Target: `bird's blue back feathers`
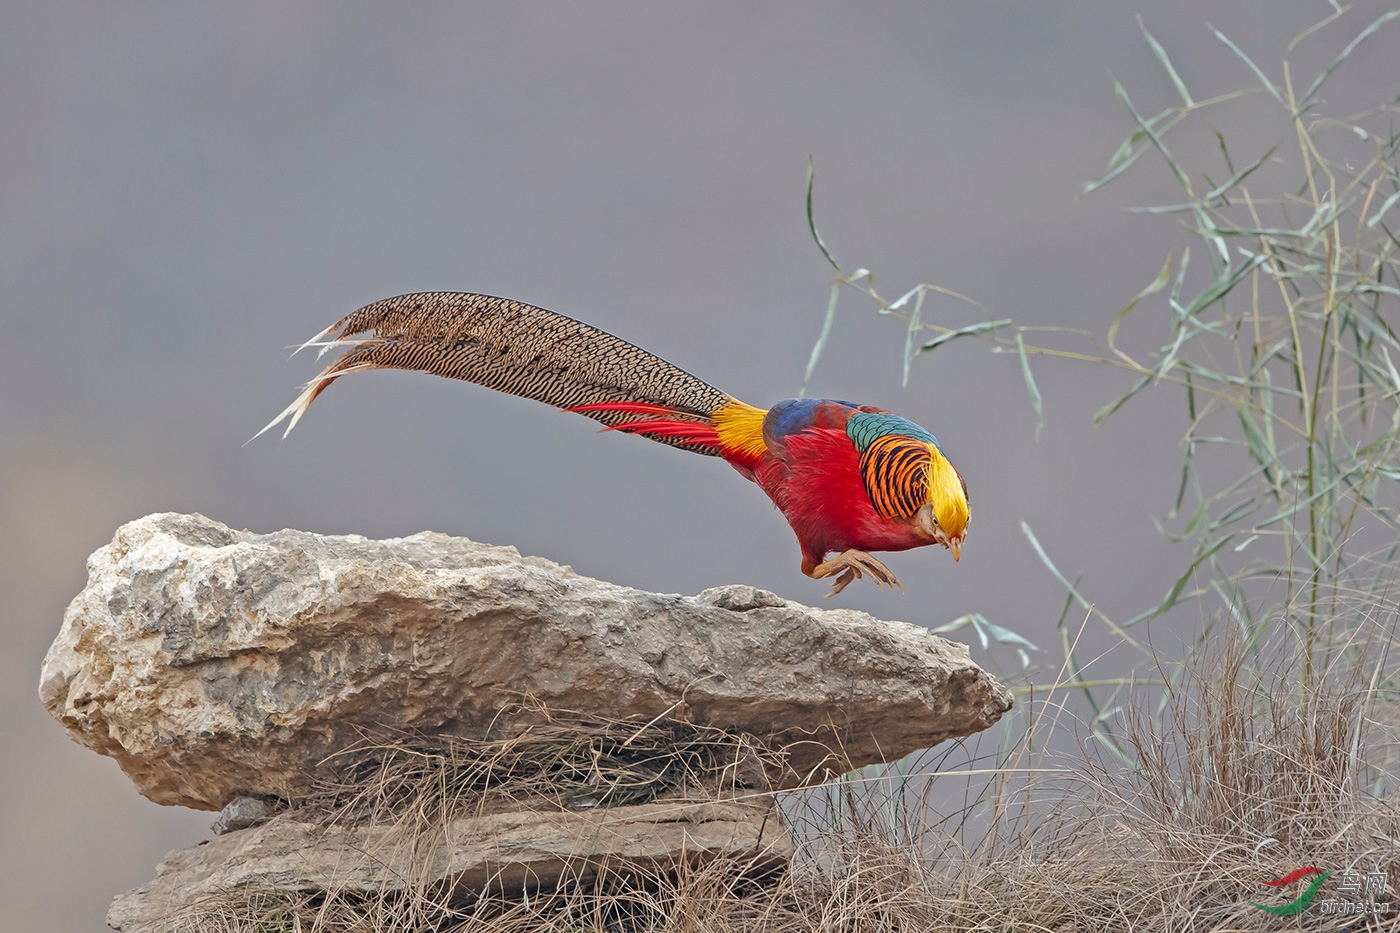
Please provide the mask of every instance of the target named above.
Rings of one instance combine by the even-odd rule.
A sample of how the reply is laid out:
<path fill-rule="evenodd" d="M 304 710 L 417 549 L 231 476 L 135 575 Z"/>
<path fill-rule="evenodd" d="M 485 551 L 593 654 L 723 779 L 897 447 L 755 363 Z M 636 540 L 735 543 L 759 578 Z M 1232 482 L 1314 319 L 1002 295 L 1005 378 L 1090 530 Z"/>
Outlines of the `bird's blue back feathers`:
<path fill-rule="evenodd" d="M 773 406 L 766 420 L 765 429 L 773 439 L 778 440 L 817 424 L 839 428 L 844 420 L 844 428 L 859 452 L 864 452 L 868 446 L 880 437 L 893 434 L 908 436 L 937 446 L 941 454 L 942 449 L 934 435 L 915 423 L 899 415 L 877 410 L 845 400 L 804 398 L 784 400 Z"/>

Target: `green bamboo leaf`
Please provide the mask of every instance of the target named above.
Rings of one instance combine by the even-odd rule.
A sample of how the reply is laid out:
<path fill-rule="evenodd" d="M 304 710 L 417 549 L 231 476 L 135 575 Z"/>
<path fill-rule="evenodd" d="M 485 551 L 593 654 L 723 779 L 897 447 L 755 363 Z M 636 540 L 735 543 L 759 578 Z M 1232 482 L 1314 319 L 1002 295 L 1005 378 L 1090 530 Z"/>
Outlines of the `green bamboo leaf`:
<path fill-rule="evenodd" d="M 1267 470 L 1280 465 L 1275 452 L 1270 449 L 1262 432 L 1248 409 L 1240 408 L 1237 413 L 1245 436 L 1247 448 L 1252 459 L 1260 466 Z"/>
<path fill-rule="evenodd" d="M 1394 363 L 1392 360 L 1388 351 L 1385 347 L 1381 347 L 1382 356 L 1384 360 L 1391 379 L 1393 391 L 1400 391 L 1400 372 L 1398 372 Z"/>
<path fill-rule="evenodd" d="M 839 279 L 831 288 L 828 307 L 822 328 L 818 338 L 812 349 L 809 359 L 799 397 L 804 397 L 810 379 L 829 337 L 835 316 L 841 283 Z"/>
<path fill-rule="evenodd" d="M 1400 350 L 1400 342 L 1385 324 L 1383 320 L 1378 323 L 1363 315 L 1353 315 L 1350 320 L 1359 329 L 1366 329 L 1370 339 L 1378 338 L 1395 349 Z M 1386 285 L 1386 289 L 1400 295 L 1400 290 L 1391 289 Z M 1357 291 L 1366 291 L 1366 287 L 1359 287 Z"/>
<path fill-rule="evenodd" d="M 1121 83 L 1114 79 L 1115 94 L 1122 100 L 1132 116 L 1160 153 L 1185 191 L 1190 195 L 1192 191 L 1189 179 L 1159 137 L 1157 133 L 1152 130 L 1139 114 Z"/>
<path fill-rule="evenodd" d="M 1187 327 L 1186 311 L 1182 308 L 1181 313 L 1182 317 L 1174 321 L 1175 331 L 1172 343 L 1168 346 L 1158 367 L 1156 373 L 1157 379 L 1166 376 L 1176 363 L 1177 357 L 1185 341 L 1191 334 Z"/>
<path fill-rule="evenodd" d="M 1110 160 L 1110 165 L 1100 177 L 1093 181 L 1081 184 L 1081 195 L 1086 195 L 1098 189 L 1129 169 L 1150 147 L 1144 146 L 1132 150 L 1123 161 L 1115 163 L 1117 156 Z M 1141 136 L 1140 132 L 1133 135 L 1129 140 Z M 1126 140 L 1124 145 L 1129 145 Z"/>
<path fill-rule="evenodd" d="M 984 333 L 1011 324 L 1013 319 L 1001 319 L 992 321 L 981 322 L 947 331 L 926 342 L 919 347 L 916 355 L 930 351 L 935 348 L 956 338 Z"/>
<path fill-rule="evenodd" d="M 978 635 L 982 646 L 984 650 L 989 647 L 988 635 L 977 623 L 984 618 L 980 613 L 970 613 L 959 617 L 948 623 L 931 629 L 934 634 L 949 634 L 954 633 L 970 625 Z"/>
<path fill-rule="evenodd" d="M 1254 529 L 1262 529 L 1297 514 L 1305 513 L 1309 506 L 1323 499 L 1332 493 L 1338 480 L 1334 481 L 1307 498 L 1297 501 L 1292 501 L 1277 513 L 1266 520 L 1255 524 Z"/>
<path fill-rule="evenodd" d="M 925 285 L 921 284 L 916 286 L 885 307 L 880 309 L 880 313 L 888 313 L 899 310 L 912 298 L 918 297 L 928 290 Z"/>
<path fill-rule="evenodd" d="M 1193 440 L 1186 445 L 1182 466 L 1182 472 L 1177 496 L 1168 517 L 1174 519 L 1180 511 L 1192 472 L 1192 467 L 1195 445 L 1198 441 Z"/>
<path fill-rule="evenodd" d="M 1027 522 L 1023 520 L 1020 524 L 1021 529 L 1042 562 L 1052 574 L 1065 588 L 1068 594 L 1086 610 L 1092 609 L 1092 605 L 1058 569 L 1048 556 Z"/>
<path fill-rule="evenodd" d="M 970 613 L 930 630 L 936 634 L 948 634 L 956 632 L 970 625 L 977 634 L 983 649 L 988 648 L 991 641 L 1012 646 L 1038 651 L 1038 647 L 1023 636 L 1009 629 L 990 622 L 980 613 Z M 1025 658 L 1024 652 L 1020 653 Z"/>
<path fill-rule="evenodd" d="M 1190 247 L 1184 247 L 1182 254 L 1181 264 L 1178 270 L 1177 275 L 1169 295 L 1170 302 L 1175 306 L 1179 306 L 1179 300 L 1190 259 Z"/>
<path fill-rule="evenodd" d="M 1204 237 L 1215 247 L 1224 271 L 1229 271 L 1231 266 L 1229 250 L 1225 243 L 1222 233 L 1211 221 L 1203 208 L 1199 203 L 1193 205 L 1193 212 L 1197 219 L 1199 233 Z"/>
<path fill-rule="evenodd" d="M 1385 233 L 1390 240 L 1390 241 L 1400 248 L 1400 238 L 1395 235 L 1383 221 L 1378 223 L 1380 227 Z"/>
<path fill-rule="evenodd" d="M 1097 718 L 1102 712 L 1100 705 L 1090 689 L 1082 685 L 1084 680 L 1082 669 L 1074 653 L 1073 647 L 1070 643 L 1068 630 L 1061 628 L 1062 650 L 1066 660 L 1066 669 L 1069 676 L 1065 683 L 1072 684 L 1079 684 L 1089 706 Z"/>
<path fill-rule="evenodd" d="M 1182 538 L 1188 537 L 1195 532 L 1196 528 L 1203 523 L 1208 513 L 1208 502 L 1204 499 L 1200 499 L 1197 503 L 1197 505 L 1183 529 Z"/>
<path fill-rule="evenodd" d="M 1122 396 L 1100 409 L 1093 417 L 1092 423 L 1096 425 L 1100 424 L 1113 414 L 1124 404 L 1142 389 L 1152 382 L 1152 375 L 1142 377 Z"/>
<path fill-rule="evenodd" d="M 1249 388 L 1251 384 L 1247 378 L 1223 372 L 1219 372 L 1199 366 L 1187 360 L 1180 360 L 1176 367 L 1186 373 L 1189 415 L 1191 419 L 1195 419 L 1196 408 L 1194 399 L 1195 393 L 1193 380 L 1197 377 L 1224 385 Z M 1206 329 L 1218 334 L 1219 330 L 1216 326 Z"/>
<path fill-rule="evenodd" d="M 1081 185 L 1080 195 L 1086 195 L 1103 186 L 1126 171 L 1146 152 L 1152 147 L 1148 145 L 1136 147 L 1147 135 L 1141 128 L 1133 132 L 1120 146 L 1099 178 Z M 1160 133 L 1165 133 L 1184 119 L 1185 112 L 1178 109 L 1169 109 L 1146 121 L 1147 126 Z"/>
<path fill-rule="evenodd" d="M 1265 89 L 1281 104 L 1285 103 L 1279 91 L 1256 64 L 1237 46 L 1220 31 L 1211 27 L 1214 34 L 1236 54 L 1254 73 L 1259 78 Z"/>
<path fill-rule="evenodd" d="M 1172 266 L 1173 256 L 1169 253 L 1157 277 L 1139 292 L 1116 317 L 1110 326 L 1107 333 L 1107 342 L 1110 348 L 1114 348 L 1117 331 L 1126 317 L 1138 304 L 1142 299 L 1163 289 L 1169 280 Z"/>
<path fill-rule="evenodd" d="M 1204 201 L 1210 201 L 1220 197 L 1236 186 L 1270 159 L 1279 146 L 1275 144 L 1257 160 L 1231 177 L 1230 179 L 1213 189 L 1204 196 Z"/>
<path fill-rule="evenodd" d="M 1140 14 L 1137 18 L 1141 30 L 1154 53 L 1167 72 L 1186 106 L 1194 106 L 1194 103 L 1184 83 L 1173 66 L 1164 48 L 1147 29 L 1143 19 Z"/>
<path fill-rule="evenodd" d="M 1234 534 L 1227 534 L 1213 542 L 1195 558 L 1186 571 L 1174 584 L 1160 604 L 1150 613 L 1149 618 L 1157 618 L 1175 606 L 1180 598 L 1185 587 L 1199 566 L 1212 556 L 1233 539 Z M 1202 589 L 1191 595 L 1197 595 Z"/>
<path fill-rule="evenodd" d="M 1316 231 L 1325 230 L 1346 212 L 1353 202 L 1349 200 L 1333 205 L 1328 200 L 1324 199 L 1307 223 L 1297 232 L 1298 236 L 1311 236 Z M 1315 267 L 1316 271 L 1321 272 L 1323 268 L 1319 265 Z"/>
<path fill-rule="evenodd" d="M 813 161 L 809 158 L 807 177 L 806 208 L 809 229 L 820 250 L 830 264 L 839 274 L 840 268 L 825 244 L 815 225 L 813 206 L 813 194 L 815 173 Z"/>
<path fill-rule="evenodd" d="M 1137 144 L 1145 137 L 1141 130 L 1134 130 L 1120 145 L 1111 157 L 1105 169 L 1106 173 L 1118 168 L 1136 152 L 1141 152 L 1136 149 Z"/>
<path fill-rule="evenodd" d="M 1236 171 L 1223 134 L 1218 129 L 1214 129 L 1214 133 L 1228 170 L 1232 173 Z"/>
<path fill-rule="evenodd" d="M 1150 515 L 1149 517 L 1158 533 L 1169 542 L 1173 544 L 1179 543 L 1187 538 L 1187 534 L 1177 534 L 1172 532 L 1154 515 Z"/>
<path fill-rule="evenodd" d="M 1386 200 L 1373 216 L 1367 220 L 1367 227 L 1374 228 L 1380 219 L 1391 207 L 1400 202 L 1400 191 L 1396 191 Z"/>
<path fill-rule="evenodd" d="M 1037 440 L 1043 424 L 1042 399 L 1031 370 L 1022 335 L 1018 330 L 1016 337 L 1016 342 L 1024 380 L 1031 404 L 1037 418 L 1036 435 Z"/>
<path fill-rule="evenodd" d="M 1185 317 L 1191 317 L 1220 300 L 1230 291 L 1252 270 L 1265 262 L 1267 257 L 1263 254 L 1259 253 L 1242 265 L 1236 268 L 1227 275 L 1218 279 L 1197 296 L 1185 310 Z"/>
<path fill-rule="evenodd" d="M 1251 497 L 1241 502 L 1237 503 L 1210 523 L 1207 530 L 1214 531 L 1229 525 L 1255 511 L 1256 507 L 1254 498 Z"/>
<path fill-rule="evenodd" d="M 1213 228 L 1213 232 L 1230 237 L 1306 239 L 1313 234 L 1298 229 L 1276 228 L 1237 227 L 1226 229 Z"/>
<path fill-rule="evenodd" d="M 902 386 L 907 387 L 912 360 L 918 354 L 913 345 L 915 334 L 921 327 L 921 310 L 924 299 L 927 293 L 924 289 L 920 288 L 910 317 L 906 333 L 903 357 L 903 375 Z"/>
<path fill-rule="evenodd" d="M 1191 212 L 1197 210 L 1200 206 L 1195 202 L 1176 204 L 1148 206 L 1137 206 L 1128 208 L 1128 213 L 1145 214 L 1166 214 Z"/>
<path fill-rule="evenodd" d="M 1002 644 L 1020 646 L 1032 650 L 1040 650 L 1036 645 L 1020 634 L 999 625 L 990 622 L 979 616 L 982 625 L 995 641 Z"/>
<path fill-rule="evenodd" d="M 841 282 L 839 277 L 837 282 L 833 283 L 825 319 L 819 336 L 811 352 L 799 396 L 805 396 L 807 386 L 828 340 L 834 320 Z M 832 267 L 840 274 L 840 268 L 825 244 L 815 225 L 813 205 L 813 197 L 815 173 L 813 161 L 809 158 L 807 176 L 806 209 L 809 229 L 820 250 Z"/>
<path fill-rule="evenodd" d="M 1240 628 L 1242 633 L 1248 633 L 1251 627 L 1252 619 L 1248 611 L 1248 602 L 1239 596 L 1231 598 L 1217 580 L 1211 580 L 1210 585 L 1224 604 Z M 1233 550 L 1239 551 L 1238 547 Z"/>

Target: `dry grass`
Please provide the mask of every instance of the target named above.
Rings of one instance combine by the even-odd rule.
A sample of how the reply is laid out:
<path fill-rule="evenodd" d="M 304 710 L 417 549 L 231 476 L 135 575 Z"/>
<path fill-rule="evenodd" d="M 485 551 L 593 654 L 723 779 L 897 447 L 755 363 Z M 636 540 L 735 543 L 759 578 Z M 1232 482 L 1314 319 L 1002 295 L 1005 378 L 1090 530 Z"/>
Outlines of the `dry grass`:
<path fill-rule="evenodd" d="M 604 868 L 596 880 L 513 898 L 420 885 L 377 899 L 331 891 L 312 895 L 246 893 L 186 918 L 182 930 L 251 931 L 583 933 L 587 931 L 849 933 L 945 930 L 1012 931 L 1231 931 L 1400 929 L 1398 911 L 1366 916 L 1324 915 L 1320 902 L 1338 898 L 1335 880 L 1323 887 L 1311 909 L 1287 919 L 1270 915 L 1247 902 L 1284 903 L 1302 891 L 1302 883 L 1275 892 L 1261 883 L 1304 865 L 1387 875 L 1387 893 L 1400 881 L 1400 814 L 1395 805 L 1394 681 L 1380 640 L 1337 655 L 1314 691 L 1298 690 L 1297 663 L 1285 653 L 1252 652 L 1231 635 L 1217 635 L 1193 654 L 1210 660 L 1166 678 L 1177 686 L 1139 691 L 1128 697 L 1123 745 L 1135 765 L 1127 767 L 1096 745 L 1069 741 L 1079 729 L 1059 706 L 1020 709 L 1020 722 L 1052 723 L 1036 744 L 1071 750 L 1042 752 L 1032 768 L 1015 767 L 1026 749 L 1013 747 L 993 769 L 945 753 L 941 773 L 897 773 L 779 797 L 802 854 L 788 873 L 756 877 L 749 862 L 714 861 L 669 871 Z M 538 729 L 497 742 L 412 749 L 402 745 L 358 748 L 355 777 L 302 805 L 327 820 L 396 821 L 428 833 L 448 815 L 526 805 L 560 807 L 718 794 L 754 794 L 755 761 L 778 765 L 756 740 L 678 723 L 586 723 L 561 715 Z"/>
<path fill-rule="evenodd" d="M 478 741 L 439 736 L 375 738 L 348 749 L 328 761 L 340 778 L 322 783 L 310 797 L 295 802 L 297 808 L 326 822 L 387 822 L 410 818 L 427 827 L 453 817 L 527 808 L 579 810 L 650 802 L 658 798 L 708 800 L 764 789 L 787 772 L 783 756 L 758 737 L 670 718 L 605 720 L 532 704 L 500 712 L 500 722 L 527 722 Z"/>

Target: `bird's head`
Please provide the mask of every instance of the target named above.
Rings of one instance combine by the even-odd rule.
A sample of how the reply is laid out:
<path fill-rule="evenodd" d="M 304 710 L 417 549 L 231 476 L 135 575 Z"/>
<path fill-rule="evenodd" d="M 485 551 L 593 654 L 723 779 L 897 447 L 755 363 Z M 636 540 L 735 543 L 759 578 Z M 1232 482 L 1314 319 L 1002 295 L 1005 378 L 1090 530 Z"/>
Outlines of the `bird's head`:
<path fill-rule="evenodd" d="M 916 526 L 935 544 L 941 544 L 950 549 L 955 560 L 959 560 L 970 516 L 966 487 L 960 475 L 935 444 L 929 444 L 931 458 L 927 474 L 927 500 L 916 513 Z"/>

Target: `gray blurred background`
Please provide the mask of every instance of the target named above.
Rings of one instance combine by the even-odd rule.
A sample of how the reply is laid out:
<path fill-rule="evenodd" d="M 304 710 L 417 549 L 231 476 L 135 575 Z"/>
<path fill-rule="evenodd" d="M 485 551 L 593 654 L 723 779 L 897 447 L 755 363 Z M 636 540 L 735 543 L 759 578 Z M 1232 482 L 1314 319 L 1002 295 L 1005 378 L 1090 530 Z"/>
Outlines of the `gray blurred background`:
<path fill-rule="evenodd" d="M 1075 197 L 1131 127 L 1110 83 L 1116 75 L 1148 114 L 1176 101 L 1134 18 L 1141 12 L 1199 98 L 1255 82 L 1205 27 L 1209 20 L 1276 73 L 1289 39 L 1331 11 L 1326 3 L 756 4 L 146 4 L 0 3 L 0 591 L 6 649 L 0 656 L 0 928 L 97 932 L 110 896 L 149 878 L 165 850 L 204 839 L 212 814 L 161 808 L 140 799 L 113 764 L 71 743 L 36 700 L 39 662 L 85 577 L 84 559 L 123 522 L 156 510 L 198 511 L 238 527 L 394 536 L 430 529 L 516 547 L 618 583 L 677 593 L 740 581 L 813 603 L 827 586 L 801 577 L 793 534 L 763 496 L 722 463 L 627 437 L 597 434 L 593 422 L 476 388 L 413 374 L 377 373 L 338 382 L 287 441 L 252 437 L 318 368 L 286 350 L 365 302 L 412 290 L 473 290 L 527 300 L 609 329 L 758 406 L 795 394 L 824 312 L 831 272 L 807 234 L 802 203 L 807 157 L 816 159 L 818 224 L 845 267 L 871 266 L 889 298 L 924 280 L 973 296 L 997 317 L 1102 330 L 1184 239 L 1171 221 L 1125 214 L 1125 205 L 1173 199 L 1170 175 L 1150 161 L 1089 199 Z M 1174 397 L 1146 394 L 1099 430 L 1089 416 L 1126 383 L 1110 369 L 1037 359 L 1046 423 L 1038 441 L 1016 359 L 966 339 L 916 362 L 908 388 L 900 387 L 901 326 L 849 295 L 809 392 L 888 406 L 934 430 L 968 481 L 975 514 L 961 564 L 930 548 L 889 557 L 905 594 L 855 585 L 832 603 L 932 626 L 976 610 L 1053 650 L 1062 594 L 1018 530 L 1028 520 L 1052 554 L 1111 615 L 1126 616 L 1157 601 L 1188 556 L 1160 539 L 1148 518 L 1171 506 L 1183 418 Z M 1365 45 L 1326 92 L 1363 107 L 1394 96 L 1400 81 L 1396 32 Z M 1299 44 L 1292 59 L 1308 79 L 1387 4 L 1358 3 L 1339 25 Z M 931 298 L 925 318 L 952 326 L 981 319 L 978 310 Z M 1200 621 L 1185 612 L 1156 624 L 1155 643 L 1187 641 Z M 1280 126 L 1245 126 L 1241 162 L 1282 137 Z"/>

